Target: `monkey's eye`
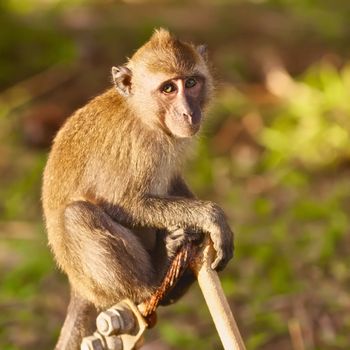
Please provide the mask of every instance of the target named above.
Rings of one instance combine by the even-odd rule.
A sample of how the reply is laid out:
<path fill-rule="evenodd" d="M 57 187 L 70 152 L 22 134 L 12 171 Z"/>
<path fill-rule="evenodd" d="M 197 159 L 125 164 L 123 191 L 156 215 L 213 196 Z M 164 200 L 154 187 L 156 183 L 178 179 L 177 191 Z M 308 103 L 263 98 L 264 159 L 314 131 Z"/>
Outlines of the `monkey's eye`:
<path fill-rule="evenodd" d="M 172 93 L 172 92 L 176 91 L 176 86 L 172 83 L 167 83 L 163 85 L 161 89 L 162 92 L 168 94 Z"/>
<path fill-rule="evenodd" d="M 185 86 L 186 88 L 190 88 L 194 87 L 197 83 L 197 80 L 195 78 L 191 77 L 192 78 L 188 78 L 185 82 Z"/>

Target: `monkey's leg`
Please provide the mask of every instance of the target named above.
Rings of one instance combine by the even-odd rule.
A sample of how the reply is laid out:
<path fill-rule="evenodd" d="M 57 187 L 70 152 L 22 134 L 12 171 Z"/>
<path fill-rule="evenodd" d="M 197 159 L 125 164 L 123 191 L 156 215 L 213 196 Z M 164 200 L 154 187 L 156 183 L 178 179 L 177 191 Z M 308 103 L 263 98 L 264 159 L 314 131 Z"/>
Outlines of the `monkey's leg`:
<path fill-rule="evenodd" d="M 71 293 L 71 297 L 63 327 L 62 327 L 59 339 L 56 345 L 55 350 L 72 350 L 79 349 L 82 338 L 88 335 L 93 333 L 95 329 L 95 320 L 97 316 L 97 311 L 93 304 L 83 299 L 78 295 L 72 291 Z"/>
<path fill-rule="evenodd" d="M 67 206 L 64 213 L 65 228 L 66 262 L 64 267 L 75 290 L 85 298 L 100 307 L 108 307 L 125 298 L 129 298 L 138 303 L 150 297 L 156 285 L 156 277 L 152 266 L 150 257 L 136 236 L 129 230 L 110 218 L 100 207 L 85 201 L 76 201 Z"/>

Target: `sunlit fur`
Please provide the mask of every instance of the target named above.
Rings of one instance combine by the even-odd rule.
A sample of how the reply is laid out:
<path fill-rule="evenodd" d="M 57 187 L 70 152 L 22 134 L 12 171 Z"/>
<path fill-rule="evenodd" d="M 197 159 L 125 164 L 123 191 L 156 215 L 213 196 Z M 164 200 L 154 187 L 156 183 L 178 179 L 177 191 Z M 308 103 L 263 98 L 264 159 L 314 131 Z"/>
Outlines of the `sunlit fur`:
<path fill-rule="evenodd" d="M 204 106 L 211 93 L 211 78 L 204 59 L 191 44 L 180 42 L 164 30 L 157 30 L 149 42 L 139 49 L 127 64 L 132 74 L 131 80 L 124 79 L 125 83 L 131 82 L 130 90 L 118 91 L 115 86 L 94 99 L 73 114 L 57 134 L 44 172 L 42 198 L 49 243 L 59 267 L 68 275 L 74 297 L 71 302 L 57 350 L 78 350 L 82 335 L 86 335 L 91 320 L 76 327 L 75 321 L 85 315 L 87 310 L 105 308 L 114 304 L 125 297 L 140 303 L 151 295 L 162 279 L 174 251 L 179 242 L 168 238 L 172 227 L 196 227 L 197 231 L 209 233 L 218 256 L 218 268 L 223 268 L 232 256 L 232 233 L 220 208 L 214 203 L 195 199 L 182 178 L 181 171 L 182 161 L 191 138 L 178 138 L 164 131 L 154 90 L 160 82 L 175 74 L 201 73 L 207 82 L 202 102 Z M 173 290 L 171 300 L 179 298 L 193 280 L 193 277 L 180 281 Z M 186 230 L 180 240 L 186 238 Z"/>
<path fill-rule="evenodd" d="M 194 45 L 179 40 L 164 29 L 160 29 L 155 31 L 151 39 L 136 52 L 131 58 L 130 62 L 135 62 L 137 66 L 141 67 L 143 66 L 152 73 L 156 73 L 160 72 L 169 75 L 190 75 L 194 72 L 198 71 L 203 73 L 203 75 L 208 76 L 208 72 L 207 65 L 202 56 L 197 51 Z"/>
<path fill-rule="evenodd" d="M 206 106 L 211 97 L 213 89 L 213 81 L 206 61 L 206 57 L 203 57 L 194 45 L 179 40 L 163 29 L 158 29 L 153 35 L 149 41 L 139 49 L 135 53 L 128 62 L 127 65 L 132 71 L 132 81 L 130 101 L 137 114 L 141 116 L 144 122 L 151 126 L 158 125 L 163 120 L 165 111 L 157 103 L 154 93 L 161 83 L 175 77 L 198 76 L 204 77 L 205 81 L 200 99 L 200 105 L 204 112 Z M 143 106 L 148 106 L 146 110 Z"/>

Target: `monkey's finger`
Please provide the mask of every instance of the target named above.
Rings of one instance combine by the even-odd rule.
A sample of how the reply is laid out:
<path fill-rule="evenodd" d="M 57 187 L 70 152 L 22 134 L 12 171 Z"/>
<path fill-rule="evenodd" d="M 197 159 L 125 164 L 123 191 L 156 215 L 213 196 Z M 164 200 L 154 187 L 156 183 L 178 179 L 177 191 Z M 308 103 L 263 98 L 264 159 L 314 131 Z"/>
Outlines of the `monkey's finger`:
<path fill-rule="evenodd" d="M 214 261 L 213 261 L 211 265 L 212 269 L 219 271 L 223 270 L 226 266 L 233 256 L 233 244 L 232 242 L 228 243 L 230 244 L 218 245 L 213 244 L 213 247 L 216 253 L 216 257 Z"/>
<path fill-rule="evenodd" d="M 223 259 L 223 253 L 221 249 L 220 251 L 216 251 L 216 257 L 214 261 L 211 265 L 211 267 L 214 271 L 215 270 L 221 267 L 221 266 Z M 215 247 L 214 248 L 215 250 Z"/>
<path fill-rule="evenodd" d="M 205 236 L 203 232 L 201 231 L 188 231 L 187 234 L 188 240 L 191 242 L 198 243 L 202 242 Z"/>

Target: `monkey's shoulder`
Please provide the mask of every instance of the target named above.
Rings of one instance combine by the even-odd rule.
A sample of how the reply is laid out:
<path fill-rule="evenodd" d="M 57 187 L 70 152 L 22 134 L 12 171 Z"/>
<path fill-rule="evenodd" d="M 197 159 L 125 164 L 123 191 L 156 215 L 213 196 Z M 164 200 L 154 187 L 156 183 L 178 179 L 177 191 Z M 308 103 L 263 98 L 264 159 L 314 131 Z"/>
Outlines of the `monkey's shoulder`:
<path fill-rule="evenodd" d="M 77 127 L 85 126 L 85 130 L 90 130 L 91 126 L 96 125 L 101 131 L 105 128 L 111 128 L 110 119 L 113 118 L 114 124 L 117 120 L 118 115 L 123 115 L 128 112 L 127 104 L 124 97 L 119 94 L 115 89 L 111 88 L 103 93 L 93 98 L 82 107 L 75 111 L 68 119 L 66 124 L 66 128 L 63 128 L 63 132 L 67 133 L 67 129 L 77 131 L 83 129 Z M 98 130 L 92 130 L 95 132 Z"/>

